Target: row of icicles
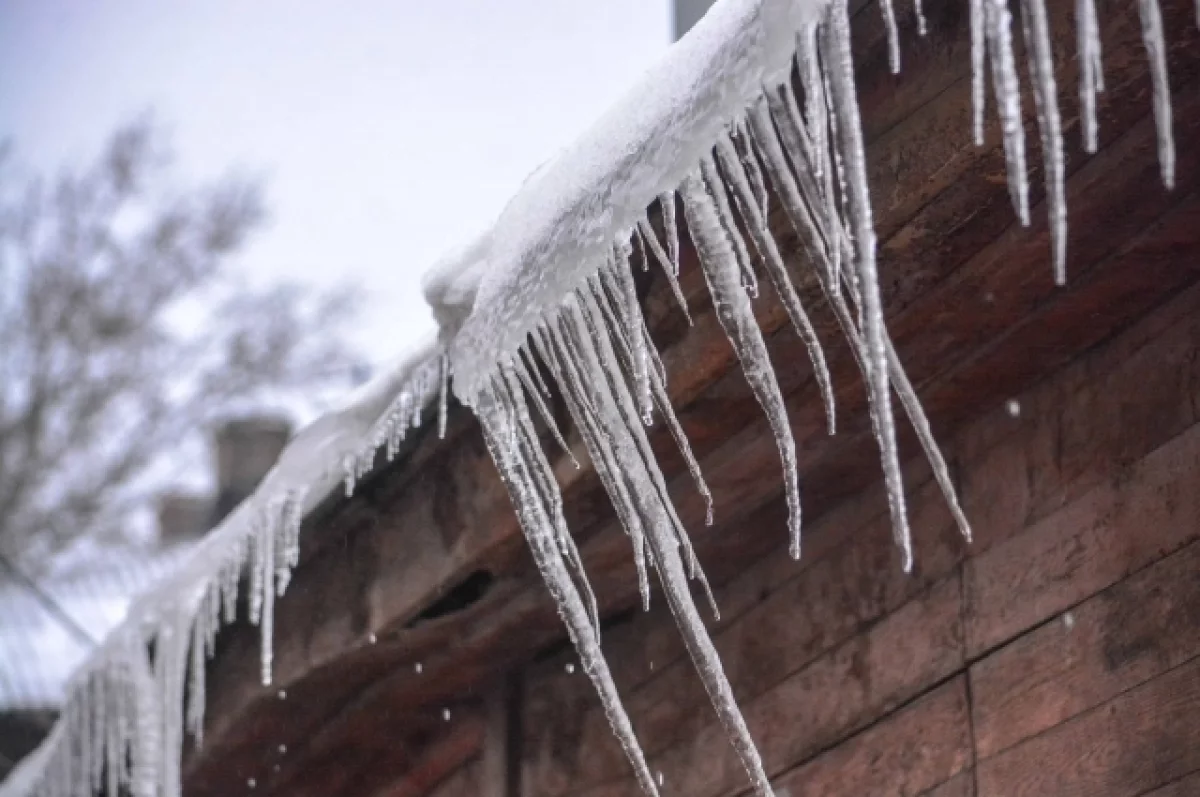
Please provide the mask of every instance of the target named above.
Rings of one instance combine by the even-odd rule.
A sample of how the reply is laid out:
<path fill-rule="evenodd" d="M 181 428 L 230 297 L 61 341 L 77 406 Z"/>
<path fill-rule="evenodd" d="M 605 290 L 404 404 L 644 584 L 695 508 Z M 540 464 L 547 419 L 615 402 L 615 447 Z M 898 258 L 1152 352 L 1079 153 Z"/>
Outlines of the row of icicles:
<path fill-rule="evenodd" d="M 679 199 L 716 312 L 773 433 L 781 456 L 793 557 L 800 555 L 800 503 L 796 453 L 785 404 L 750 304 L 759 291 L 754 262 L 761 266 L 807 348 L 832 435 L 836 425 L 832 385 L 821 346 L 767 222 L 769 197 L 776 197 L 797 233 L 813 274 L 866 380 L 871 422 L 880 450 L 893 532 L 907 571 L 913 560 L 890 396 L 894 390 L 932 466 L 933 473 L 963 537 L 971 538 L 943 457 L 884 326 L 875 255 L 875 238 L 845 5 L 834 1 L 821 23 L 799 32 L 796 61 L 804 101 L 798 101 L 789 84 L 771 88 L 728 130 L 680 187 L 659 197 L 662 236 L 646 218 L 617 240 L 608 264 L 538 327 L 515 359 L 500 365 L 478 395 L 469 398 L 521 521 L 530 549 L 644 793 L 659 794 L 600 647 L 597 603 L 564 520 L 562 496 L 540 443 L 534 413 L 569 457 L 571 453 L 545 403 L 550 394 L 539 375 L 542 366 L 553 377 L 632 546 L 643 604 L 648 606 L 653 569 L 727 735 L 759 795 L 772 795 L 769 780 L 686 583 L 695 578 L 711 603 L 713 598 L 644 431 L 659 411 L 712 518 L 712 497 L 668 398 L 665 369 L 650 338 L 636 297 L 630 268 L 657 260 L 685 315 L 688 310 L 678 281 L 679 239 L 676 216 Z M 1002 131 L 1010 194 L 1021 224 L 1030 223 L 1024 130 L 1009 8 L 1004 0 L 971 0 L 971 27 L 975 142 L 983 144 L 985 65 L 990 69 Z M 1045 0 L 1022 0 L 1021 19 L 1045 164 L 1055 282 L 1066 279 L 1065 162 Z M 1150 63 L 1162 180 L 1170 188 L 1174 177 L 1174 151 L 1161 14 L 1156 0 L 1139 0 L 1138 8 Z M 1103 90 L 1101 50 L 1094 0 L 1077 0 L 1084 148 L 1096 151 L 1096 95 Z M 882 0 L 893 71 L 899 69 L 899 43 L 892 3 Z M 917 0 L 918 29 L 924 36 L 926 23 Z"/>

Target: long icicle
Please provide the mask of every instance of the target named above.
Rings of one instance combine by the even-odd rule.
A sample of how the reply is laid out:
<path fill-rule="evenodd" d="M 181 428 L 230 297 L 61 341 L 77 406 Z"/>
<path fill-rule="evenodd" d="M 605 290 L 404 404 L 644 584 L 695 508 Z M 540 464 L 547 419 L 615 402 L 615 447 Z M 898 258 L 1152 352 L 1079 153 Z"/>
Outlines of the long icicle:
<path fill-rule="evenodd" d="M 1098 145 L 1098 129 L 1096 109 L 1097 94 L 1104 92 L 1104 84 L 1102 64 L 1102 48 L 1095 4 L 1095 0 L 1076 0 L 1076 26 L 1080 75 L 1079 92 L 1081 108 L 1081 125 L 1084 151 L 1094 155 Z"/>
<path fill-rule="evenodd" d="M 599 416 L 605 423 L 621 468 L 632 476 L 634 482 L 647 484 L 647 489 L 633 491 L 633 498 L 646 521 L 647 541 L 651 548 L 665 594 L 686 646 L 723 726 L 754 786 L 755 793 L 761 797 L 772 797 L 773 793 L 753 741 L 746 726 L 720 662 L 719 657 L 703 624 L 691 596 L 672 523 L 657 490 L 648 488 L 653 477 L 647 468 L 657 467 L 643 459 L 636 438 L 645 438 L 645 430 L 637 423 L 632 398 L 622 382 L 609 383 L 613 391 L 602 390 L 600 384 L 588 383 L 595 403 L 604 407 Z M 589 373 L 600 373 L 604 370 L 585 330 L 576 329 L 576 338 L 585 361 L 582 369 Z M 732 289 L 746 298 L 734 278 Z"/>
<path fill-rule="evenodd" d="M 868 356 L 867 379 L 872 397 L 871 405 L 878 420 L 880 452 L 894 535 L 903 552 L 905 572 L 911 571 L 913 556 L 891 401 L 886 345 L 886 332 L 876 264 L 876 240 L 872 216 L 861 124 L 854 82 L 849 23 L 845 6 L 835 1 L 829 6 L 824 39 L 835 105 L 841 118 L 839 129 L 849 189 L 850 210 L 857 246 L 857 268 L 863 300 L 864 334 Z"/>
<path fill-rule="evenodd" d="M 607 717 L 633 768 L 640 786 L 647 795 L 656 796 L 658 791 L 597 640 L 591 629 L 587 611 L 564 565 L 557 545 L 547 532 L 548 517 L 534 489 L 530 469 L 543 463 L 527 461 L 508 441 L 515 426 L 512 410 L 490 389 L 481 392 L 476 407 L 486 441 L 516 508 L 531 551 L 548 589 L 557 606 L 579 655 L 581 663 L 596 689 Z"/>
<path fill-rule="evenodd" d="M 1022 226 L 1030 224 L 1025 138 L 1022 116 L 1019 83 L 1013 51 L 1011 27 L 1011 15 L 1006 0 L 982 0 L 985 4 L 985 24 L 988 43 L 987 48 L 1001 123 L 1006 163 L 1006 174 L 1011 200 Z"/>
<path fill-rule="evenodd" d="M 666 388 L 665 379 L 662 375 L 662 366 L 652 342 L 648 349 L 658 366 L 650 371 L 653 398 L 675 441 L 687 468 L 706 506 L 706 525 L 713 525 L 713 499 L 709 488 L 704 478 L 698 461 L 691 448 L 690 442 L 675 413 Z M 604 290 L 604 272 L 600 274 L 600 285 L 593 288 L 597 303 L 606 324 L 619 332 L 620 327 L 618 323 L 611 290 Z M 632 353 L 625 338 L 618 333 L 615 337 L 625 362 L 631 373 Z"/>
<path fill-rule="evenodd" d="M 1163 185 L 1169 189 L 1174 188 L 1175 162 L 1176 158 L 1174 145 L 1171 96 L 1166 59 L 1166 45 L 1159 0 L 1137 0 L 1144 44 L 1149 62 L 1153 89 L 1153 110 L 1156 124 L 1158 152 Z"/>
<path fill-rule="evenodd" d="M 669 254 L 664 250 L 655 233 L 647 217 L 644 216 L 639 220 L 637 230 L 644 245 L 648 247 L 660 264 L 661 268 L 676 301 L 683 313 L 689 326 L 693 326 L 693 320 L 690 314 L 686 298 L 683 293 L 674 264 Z"/>
<path fill-rule="evenodd" d="M 1055 283 L 1060 286 L 1066 284 L 1067 212 L 1065 190 L 1065 162 L 1062 131 L 1049 28 L 1044 0 L 1022 0 L 1022 28 L 1026 46 L 1030 73 L 1033 77 L 1035 105 L 1044 160 L 1046 193 L 1052 246 Z"/>
<path fill-rule="evenodd" d="M 781 255 L 767 226 L 767 220 L 760 213 L 736 152 L 728 138 L 718 138 L 716 150 L 751 238 L 764 264 L 769 277 L 796 331 L 806 346 L 813 368 L 814 375 L 825 405 L 829 434 L 836 431 L 836 405 L 830 376 L 822 347 L 810 320 L 789 277 Z"/>
<path fill-rule="evenodd" d="M 558 359 L 558 348 L 555 344 L 556 329 L 552 326 L 540 329 L 533 337 L 534 344 L 559 385 L 563 396 L 590 453 L 595 469 L 612 501 L 619 519 L 631 541 L 643 609 L 648 612 L 650 605 L 650 590 L 646 558 L 645 535 L 641 522 L 633 508 L 633 502 L 609 441 L 597 421 L 596 410 L 582 386 L 582 376 L 578 373 L 575 358 Z"/>
<path fill-rule="evenodd" d="M 599 284 L 593 283 L 591 292 L 583 291 L 579 293 L 578 308 L 567 307 L 567 315 L 576 315 L 577 322 L 574 326 L 577 336 L 585 327 L 590 336 L 587 342 L 594 343 L 603 374 L 609 385 L 609 395 L 620 395 L 624 385 L 618 363 L 619 358 L 611 344 L 614 335 L 606 327 L 606 319 L 598 304 L 605 301 L 604 291 Z M 635 434 L 633 438 L 650 479 L 650 483 L 658 495 L 676 537 L 676 542 L 684 554 L 688 577 L 699 581 L 705 593 L 715 617 L 719 620 L 719 611 L 705 575 L 699 564 L 689 537 L 677 513 L 664 478 L 646 434 Z M 576 349 L 582 351 L 588 343 L 578 339 Z"/>
<path fill-rule="evenodd" d="M 974 144 L 978 147 L 984 145 L 984 123 L 986 99 L 985 82 L 985 62 L 987 55 L 987 39 L 985 33 L 985 16 L 984 3 L 990 0 L 970 0 L 969 8 L 971 45 L 972 79 L 972 127 Z"/>
<path fill-rule="evenodd" d="M 800 554 L 801 511 L 796 452 L 784 402 L 761 334 L 747 296 L 741 289 L 733 248 L 721 226 L 710 192 L 698 174 L 686 177 L 681 187 L 687 221 L 720 323 L 740 360 L 747 381 L 765 412 L 781 455 L 785 490 L 789 512 L 790 553 L 796 559 Z"/>

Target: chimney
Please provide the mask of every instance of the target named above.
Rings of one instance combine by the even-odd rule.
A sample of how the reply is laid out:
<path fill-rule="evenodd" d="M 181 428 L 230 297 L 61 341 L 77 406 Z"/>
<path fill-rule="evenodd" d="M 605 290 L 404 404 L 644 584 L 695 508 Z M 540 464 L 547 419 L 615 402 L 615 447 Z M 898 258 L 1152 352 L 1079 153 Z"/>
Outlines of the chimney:
<path fill-rule="evenodd" d="M 198 539 L 209 530 L 213 504 L 209 496 L 200 496 L 177 492 L 169 492 L 159 497 L 157 513 L 160 545 L 167 546 L 181 542 Z"/>
<path fill-rule="evenodd" d="M 217 494 L 209 525 L 214 527 L 243 500 L 251 494 L 275 463 L 290 437 L 291 425 L 287 420 L 276 416 L 259 416 L 232 420 L 219 427 L 215 435 L 215 446 L 217 481 Z"/>

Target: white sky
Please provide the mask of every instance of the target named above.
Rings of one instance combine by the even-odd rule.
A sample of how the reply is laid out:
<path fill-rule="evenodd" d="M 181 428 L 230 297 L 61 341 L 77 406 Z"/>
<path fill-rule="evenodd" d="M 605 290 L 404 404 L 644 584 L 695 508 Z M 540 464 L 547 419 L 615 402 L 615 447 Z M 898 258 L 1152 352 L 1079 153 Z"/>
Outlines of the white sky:
<path fill-rule="evenodd" d="M 433 326 L 420 294 L 420 275 L 428 265 L 492 220 L 526 175 L 578 134 L 645 71 L 670 42 L 668 0 L 361 0 L 351 3 L 275 0 L 6 0 L 0 4 L 0 137 L 14 137 L 20 159 L 42 169 L 83 160 L 96 151 L 115 126 L 150 108 L 166 128 L 181 171 L 189 178 L 213 178 L 234 167 L 266 175 L 271 222 L 239 261 L 253 277 L 287 276 L 320 282 L 346 280 L 361 286 L 368 300 L 354 337 L 372 363 L 384 362 Z"/>

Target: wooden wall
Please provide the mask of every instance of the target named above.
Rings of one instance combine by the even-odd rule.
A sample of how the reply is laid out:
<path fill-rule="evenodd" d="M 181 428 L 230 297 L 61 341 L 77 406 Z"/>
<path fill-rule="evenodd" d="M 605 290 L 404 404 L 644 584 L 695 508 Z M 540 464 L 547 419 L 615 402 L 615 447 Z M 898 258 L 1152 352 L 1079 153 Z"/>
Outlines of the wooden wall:
<path fill-rule="evenodd" d="M 1018 397 L 1015 417 L 1005 397 L 946 442 L 976 534 L 972 546 L 961 542 L 921 462 L 908 467 L 912 513 L 918 564 L 912 576 L 902 574 L 876 486 L 809 525 L 800 564 L 786 557 L 784 526 L 747 528 L 737 533 L 778 535 L 778 548 L 719 589 L 722 622 L 711 624 L 717 646 L 772 778 L 792 795 L 937 795 L 941 797 L 1040 795 L 1181 797 L 1200 794 L 1200 308 L 1200 289 L 1192 288 Z M 640 613 L 606 630 L 605 645 L 652 768 L 662 773 L 665 794 L 711 797 L 743 793 L 747 783 L 716 722 L 661 600 L 648 616 Z M 589 684 L 566 649 L 523 671 L 517 736 L 501 742 L 520 763 L 518 794 L 523 797 L 610 796 L 638 794 Z M 505 795 L 506 790 L 471 780 L 475 762 L 433 793 Z"/>

